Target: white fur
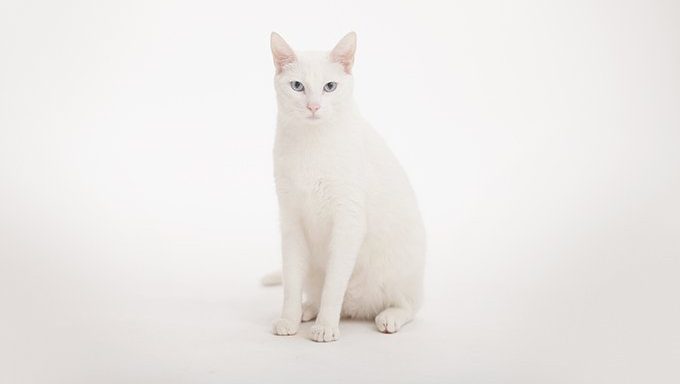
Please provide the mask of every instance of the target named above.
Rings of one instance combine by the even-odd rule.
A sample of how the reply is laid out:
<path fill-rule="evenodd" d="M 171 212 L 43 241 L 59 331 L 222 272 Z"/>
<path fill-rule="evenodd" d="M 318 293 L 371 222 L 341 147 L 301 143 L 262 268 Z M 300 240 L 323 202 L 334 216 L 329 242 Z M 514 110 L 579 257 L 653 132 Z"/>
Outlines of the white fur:
<path fill-rule="evenodd" d="M 297 331 L 301 320 L 317 319 L 310 331 L 313 341 L 333 341 L 339 337 L 338 327 L 340 317 L 374 319 L 380 332 L 392 333 L 412 319 L 421 302 L 425 249 L 425 233 L 415 198 L 407 178 L 398 162 L 380 137 L 360 115 L 353 100 L 353 77 L 351 73 L 357 36 L 353 33 L 346 35 L 331 52 L 294 52 L 279 35 L 273 33 L 271 43 L 276 68 L 275 83 L 278 105 L 278 123 L 274 151 L 274 168 L 279 205 L 282 243 L 284 298 L 281 318 L 274 323 L 273 332 L 279 335 L 290 335 Z M 290 81 L 301 81 L 305 87 L 305 92 L 295 92 L 290 85 Z M 335 92 L 323 92 L 324 84 L 331 81 L 338 82 Z M 321 106 L 315 114 L 306 107 L 310 102 Z"/>

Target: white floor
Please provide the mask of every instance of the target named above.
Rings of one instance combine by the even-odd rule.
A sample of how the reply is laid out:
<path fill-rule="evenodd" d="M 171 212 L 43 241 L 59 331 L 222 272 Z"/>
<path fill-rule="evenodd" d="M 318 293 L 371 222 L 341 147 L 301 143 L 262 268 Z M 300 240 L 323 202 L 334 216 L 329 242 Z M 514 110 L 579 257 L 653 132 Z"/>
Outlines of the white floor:
<path fill-rule="evenodd" d="M 87 281 L 86 274 L 65 273 L 55 265 L 4 281 L 14 285 L 15 292 L 4 292 L 2 339 L 2 374 L 8 377 L 2 383 L 249 383 L 290 382 L 307 383 L 385 382 L 396 383 L 630 383 L 641 382 L 672 383 L 678 376 L 670 369 L 678 358 L 678 336 L 672 316 L 677 313 L 672 304 L 661 313 L 653 298 L 630 297 L 636 302 L 629 307 L 624 301 L 615 280 L 608 279 L 609 288 L 599 285 L 589 273 L 565 264 L 547 272 L 541 282 L 520 281 L 521 270 L 504 277 L 495 272 L 466 279 L 461 272 L 429 272 L 427 304 L 416 320 L 394 336 L 378 333 L 371 322 L 346 321 L 341 324 L 341 339 L 336 343 L 318 344 L 307 339 L 309 324 L 305 324 L 297 336 L 280 337 L 270 334 L 269 325 L 277 315 L 281 294 L 281 287 L 261 288 L 257 282 L 259 268 L 245 267 L 241 273 L 231 273 L 224 267 L 238 265 L 233 260 L 154 278 L 148 269 L 149 281 L 137 280 L 129 273 L 112 286 L 115 276 L 99 275 L 96 281 Z M 221 273 L 228 279 L 215 279 Z"/>

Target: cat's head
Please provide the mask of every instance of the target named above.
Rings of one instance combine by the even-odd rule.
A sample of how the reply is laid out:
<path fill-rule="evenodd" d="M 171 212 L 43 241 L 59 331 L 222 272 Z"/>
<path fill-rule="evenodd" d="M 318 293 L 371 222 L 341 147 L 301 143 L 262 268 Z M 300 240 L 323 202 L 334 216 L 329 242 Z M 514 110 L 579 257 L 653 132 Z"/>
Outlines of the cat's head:
<path fill-rule="evenodd" d="M 286 114 L 288 118 L 299 119 L 311 123 L 326 121 L 342 113 L 352 105 L 353 79 L 351 73 L 356 47 L 356 34 L 351 32 L 344 36 L 330 52 L 295 52 L 278 33 L 272 32 L 271 37 L 271 48 L 276 69 L 275 82 L 279 108 L 279 112 Z"/>

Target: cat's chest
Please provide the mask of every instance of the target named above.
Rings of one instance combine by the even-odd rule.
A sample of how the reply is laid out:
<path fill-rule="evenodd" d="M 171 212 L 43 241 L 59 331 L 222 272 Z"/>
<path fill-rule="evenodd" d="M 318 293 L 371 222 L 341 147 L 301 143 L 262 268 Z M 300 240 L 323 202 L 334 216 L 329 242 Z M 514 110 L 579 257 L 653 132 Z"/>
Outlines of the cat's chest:
<path fill-rule="evenodd" d="M 285 157 L 278 160 L 275 166 L 275 173 L 277 188 L 282 193 L 297 195 L 298 197 L 311 198 L 318 197 L 332 193 L 332 186 L 342 180 L 347 178 L 347 176 L 340 166 L 332 159 L 328 158 L 312 158 L 297 154 Z"/>
<path fill-rule="evenodd" d="M 328 193 L 334 185 L 352 183 L 359 168 L 359 163 L 356 152 L 346 146 L 334 145 L 300 145 L 290 145 L 275 149 L 275 176 L 278 187 L 284 187 L 289 190 L 309 194 L 321 194 Z"/>

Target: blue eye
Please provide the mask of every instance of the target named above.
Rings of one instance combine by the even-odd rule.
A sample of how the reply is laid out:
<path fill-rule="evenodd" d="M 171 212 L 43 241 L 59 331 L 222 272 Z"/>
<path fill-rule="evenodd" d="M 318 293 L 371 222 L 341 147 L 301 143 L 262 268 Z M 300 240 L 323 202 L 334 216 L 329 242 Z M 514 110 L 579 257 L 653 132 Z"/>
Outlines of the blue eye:
<path fill-rule="evenodd" d="M 337 87 L 337 83 L 335 82 L 329 82 L 324 85 L 324 91 L 327 92 L 333 92 Z"/>
<path fill-rule="evenodd" d="M 304 86 L 301 82 L 297 81 L 291 81 L 290 84 L 292 89 L 298 92 L 304 91 Z"/>

